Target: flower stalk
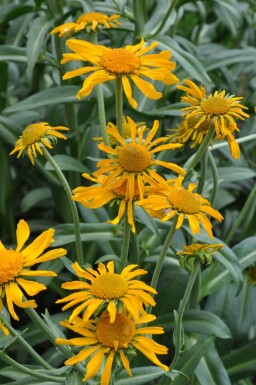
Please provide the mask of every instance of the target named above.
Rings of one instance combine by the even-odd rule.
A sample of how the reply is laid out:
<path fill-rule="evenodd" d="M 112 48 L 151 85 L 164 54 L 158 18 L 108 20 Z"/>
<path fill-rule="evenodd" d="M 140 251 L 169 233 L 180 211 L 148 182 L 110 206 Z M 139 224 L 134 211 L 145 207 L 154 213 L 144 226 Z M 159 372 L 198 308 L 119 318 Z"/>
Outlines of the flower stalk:
<path fill-rule="evenodd" d="M 127 264 L 127 258 L 128 256 L 130 239 L 131 227 L 128 221 L 127 208 L 125 214 L 124 218 L 123 237 L 122 247 L 121 249 L 120 264 L 119 268 L 121 272 L 126 266 Z"/>
<path fill-rule="evenodd" d="M 118 131 L 122 137 L 124 136 L 123 127 L 123 96 L 122 91 L 123 93 L 122 84 L 122 79 L 121 77 L 117 77 L 116 80 L 116 117 L 117 127 Z"/>

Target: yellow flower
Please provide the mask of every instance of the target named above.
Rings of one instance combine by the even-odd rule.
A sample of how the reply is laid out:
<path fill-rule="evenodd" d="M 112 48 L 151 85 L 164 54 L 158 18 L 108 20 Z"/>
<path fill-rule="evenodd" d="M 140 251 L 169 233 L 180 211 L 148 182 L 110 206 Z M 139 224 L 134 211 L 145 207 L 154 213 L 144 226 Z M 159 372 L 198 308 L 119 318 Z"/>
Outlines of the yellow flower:
<path fill-rule="evenodd" d="M 114 273 L 114 261 L 109 261 L 106 266 L 99 262 L 98 269 L 94 270 L 90 268 L 82 269 L 77 262 L 72 265 L 78 277 L 80 277 L 90 281 L 90 283 L 81 281 L 75 281 L 63 283 L 62 287 L 69 290 L 81 290 L 70 295 L 62 299 L 57 300 L 56 303 L 70 302 L 61 309 L 65 310 L 77 304 L 82 303 L 76 307 L 70 317 L 70 320 L 72 320 L 85 309 L 83 316 L 83 320 L 88 320 L 93 314 L 101 310 L 105 306 L 110 316 L 110 322 L 113 323 L 118 313 L 122 307 L 126 308 L 129 313 L 135 318 L 144 313 L 143 305 L 148 306 L 154 306 L 155 302 L 149 293 L 157 294 L 155 289 L 138 280 L 134 280 L 134 277 L 148 273 L 142 269 L 135 269 L 137 265 L 130 265 L 124 268 L 120 274 Z"/>
<path fill-rule="evenodd" d="M 184 178 L 180 176 L 174 182 L 169 185 L 163 181 L 159 182 L 159 186 L 149 188 L 148 197 L 137 202 L 136 204 L 141 206 L 151 215 L 158 218 L 163 221 L 169 220 L 170 219 L 177 215 L 178 219 L 176 229 L 181 227 L 185 218 L 187 218 L 191 231 L 194 235 L 200 233 L 200 223 L 204 227 L 207 233 L 211 238 L 213 237 L 212 230 L 212 225 L 206 215 L 210 215 L 211 216 L 219 221 L 223 220 L 222 215 L 216 210 L 212 208 L 209 201 L 204 198 L 199 194 L 192 192 L 198 186 L 194 183 L 190 183 L 187 189 L 182 186 L 182 183 Z"/>
<path fill-rule="evenodd" d="M 18 151 L 18 159 L 24 151 L 27 150 L 28 155 L 33 165 L 34 165 L 34 160 L 37 156 L 37 152 L 42 155 L 43 154 L 42 150 L 40 146 L 44 146 L 50 149 L 54 148 L 50 144 L 58 139 L 56 138 L 68 139 L 61 133 L 57 131 L 68 130 L 67 127 L 60 126 L 52 127 L 46 122 L 41 122 L 39 123 L 35 123 L 30 125 L 25 128 L 20 139 L 18 139 L 13 150 L 10 154 L 11 156 Z"/>
<path fill-rule="evenodd" d="M 187 246 L 183 246 L 183 251 L 178 252 L 175 254 L 180 255 L 181 255 L 180 261 L 179 261 L 181 266 L 191 271 L 193 270 L 195 260 L 199 259 L 202 264 L 204 264 L 208 265 L 212 263 L 212 257 L 213 253 L 223 247 L 223 244 L 202 244 L 197 243 Z"/>
<path fill-rule="evenodd" d="M 102 27 L 106 27 L 108 29 L 112 28 L 116 28 L 117 25 L 122 25 L 117 19 L 121 16 L 116 14 L 110 16 L 97 12 L 92 12 L 81 15 L 73 24 L 72 22 L 63 24 L 53 29 L 50 33 L 55 34 L 59 33 L 59 37 L 61 37 L 68 32 L 71 37 L 73 32 L 78 32 L 82 30 L 86 30 L 87 32 L 94 31 L 98 28 L 98 29 L 102 29 Z"/>
<path fill-rule="evenodd" d="M 216 91 L 214 93 L 207 96 L 205 88 L 201 85 L 200 89 L 192 80 L 184 79 L 185 86 L 177 86 L 178 89 L 186 92 L 186 96 L 181 97 L 181 101 L 191 105 L 182 109 L 182 111 L 187 111 L 186 119 L 190 119 L 194 116 L 198 121 L 194 127 L 195 131 L 203 122 L 210 120 L 210 123 L 214 125 L 217 139 L 226 135 L 226 130 L 227 124 L 232 131 L 239 131 L 239 130 L 234 119 L 239 119 L 244 120 L 250 116 L 242 110 L 248 108 L 239 103 L 242 97 L 235 97 L 232 95 L 228 95 L 225 90 L 220 92 Z"/>
<path fill-rule="evenodd" d="M 108 221 L 114 225 L 119 223 L 123 217 L 126 210 L 127 212 L 127 218 L 133 232 L 135 232 L 135 227 L 133 215 L 133 201 L 128 199 L 127 194 L 127 180 L 123 181 L 121 185 L 116 187 L 112 189 L 109 185 L 107 187 L 102 185 L 108 176 L 104 175 L 100 175 L 97 177 L 91 177 L 89 174 L 85 173 L 81 175 L 87 179 L 91 180 L 97 184 L 89 187 L 80 186 L 73 190 L 73 194 L 75 194 L 72 199 L 79 202 L 88 208 L 95 209 L 101 207 L 106 204 L 114 200 L 118 202 L 119 206 L 118 214 L 116 218 Z M 138 188 L 139 187 L 135 186 L 134 196 L 134 200 L 138 198 Z"/>
<path fill-rule="evenodd" d="M 35 300 L 22 301 L 23 293 L 22 288 L 29 296 L 33 296 L 41 291 L 46 289 L 45 285 L 32 280 L 25 279 L 24 277 L 32 277 L 37 276 L 46 277 L 51 276 L 53 277 L 57 275 L 56 272 L 40 270 L 30 270 L 30 268 L 36 264 L 52 260 L 65 255 L 67 250 L 60 248 L 51 250 L 45 253 L 44 250 L 50 246 L 53 241 L 54 229 L 51 228 L 45 231 L 34 240 L 31 244 L 24 248 L 23 247 L 30 235 L 30 230 L 28 225 L 24 220 L 20 220 L 17 226 L 16 236 L 17 238 L 17 245 L 16 250 L 10 249 L 6 249 L 0 240 L 0 313 L 3 307 L 3 299 L 5 294 L 5 297 L 9 313 L 15 320 L 19 320 L 12 304 L 22 308 L 37 307 Z"/>
<path fill-rule="evenodd" d="M 156 317 L 154 315 L 144 314 L 141 318 L 134 320 L 126 313 L 117 314 L 114 323 L 110 322 L 110 318 L 107 312 L 104 312 L 99 319 L 94 320 L 84 321 L 80 318 L 76 317 L 73 322 L 65 321 L 61 322 L 61 325 L 77 333 L 79 337 L 71 339 L 57 339 L 55 343 L 82 347 L 78 354 L 71 358 L 65 361 L 65 365 L 72 365 L 81 362 L 90 357 L 86 367 L 87 371 L 83 381 L 84 382 L 93 377 L 98 373 L 103 363 L 103 368 L 100 385 L 109 385 L 112 370 L 112 366 L 114 361 L 121 363 L 130 377 L 132 375 L 129 362 L 129 356 L 135 353 L 135 349 L 140 351 L 144 355 L 152 362 L 167 372 L 169 366 L 163 365 L 155 355 L 160 354 L 167 355 L 168 348 L 153 341 L 148 335 L 165 333 L 162 328 L 149 326 L 142 327 L 142 325 L 154 321 Z"/>
<path fill-rule="evenodd" d="M 170 138 L 166 137 L 160 137 L 154 140 L 153 139 L 159 127 L 159 121 L 155 121 L 153 126 L 145 140 L 143 137 L 146 126 L 141 126 L 137 131 L 135 122 L 129 118 L 131 130 L 131 137 L 125 140 L 114 128 L 108 128 L 108 134 L 113 136 L 120 145 L 113 148 L 102 143 L 98 145 L 100 149 L 113 157 L 99 161 L 97 165 L 100 168 L 93 174 L 97 175 L 111 172 L 110 173 L 103 184 L 104 187 L 110 185 L 112 189 L 120 186 L 124 181 L 127 181 L 127 189 L 126 198 L 132 201 L 137 194 L 137 186 L 140 199 L 143 198 L 144 193 L 145 183 L 162 179 L 154 169 L 154 166 L 162 166 L 171 170 L 177 173 L 185 174 L 184 170 L 176 164 L 158 160 L 154 157 L 157 152 L 166 150 L 180 148 L 182 144 L 163 144 Z"/>
<path fill-rule="evenodd" d="M 171 72 L 175 67 L 177 63 L 169 61 L 171 55 L 170 51 L 163 51 L 159 53 L 146 55 L 144 54 L 157 46 L 156 42 L 152 43 L 148 46 L 144 47 L 144 40 L 142 39 L 140 43 L 134 46 L 130 45 L 120 48 L 109 48 L 102 45 L 95 45 L 89 42 L 76 39 L 69 39 L 66 44 L 75 53 L 69 53 L 63 54 L 62 64 L 72 60 L 79 60 L 92 63 L 92 66 L 87 66 L 68 72 L 64 75 L 63 79 L 68 79 L 92 72 L 84 81 L 82 86 L 77 95 L 79 99 L 90 94 L 97 84 L 112 80 L 121 77 L 124 92 L 129 102 L 133 108 L 137 108 L 137 103 L 132 97 L 132 88 L 129 80 L 132 80 L 141 92 L 148 97 L 155 100 L 161 98 L 162 93 L 156 91 L 155 87 L 149 82 L 141 78 L 144 77 L 160 81 L 165 84 L 170 85 L 178 82 L 177 77 Z"/>

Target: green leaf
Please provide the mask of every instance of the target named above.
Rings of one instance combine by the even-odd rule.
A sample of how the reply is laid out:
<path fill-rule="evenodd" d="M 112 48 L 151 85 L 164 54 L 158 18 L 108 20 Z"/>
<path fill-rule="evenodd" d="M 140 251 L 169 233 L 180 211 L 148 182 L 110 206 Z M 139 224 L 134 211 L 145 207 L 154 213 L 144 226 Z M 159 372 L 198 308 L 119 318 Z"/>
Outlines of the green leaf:
<path fill-rule="evenodd" d="M 67 376 L 65 381 L 65 385 L 81 385 L 83 383 L 82 380 L 84 376 L 83 375 L 72 368 L 70 372 Z"/>
<path fill-rule="evenodd" d="M 115 385 L 137 385 L 148 384 L 150 380 L 151 381 L 160 377 L 166 373 L 162 369 L 155 366 L 146 366 L 148 367 L 143 367 L 132 369 L 132 372 L 133 376 L 129 377 L 126 372 L 122 372 L 115 377 Z"/>
<path fill-rule="evenodd" d="M 78 102 L 76 95 L 80 87 L 76 86 L 62 86 L 64 87 L 59 87 L 43 90 L 39 92 L 8 108 L 4 110 L 4 113 L 11 113 L 24 110 L 25 109 L 29 110 L 40 107 L 63 103 L 73 103 Z"/>
<path fill-rule="evenodd" d="M 36 188 L 28 192 L 24 197 L 21 202 L 21 209 L 24 213 L 25 212 L 29 210 L 40 202 L 46 199 L 48 199 L 52 197 L 52 193 L 50 188 L 46 187 L 42 187 L 40 188 Z"/>
<path fill-rule="evenodd" d="M 218 69 L 224 66 L 232 65 L 233 64 L 238 63 L 242 63 L 251 62 L 255 63 L 256 57 L 256 49 L 253 47 L 247 47 L 243 49 L 223 49 L 221 46 L 219 52 L 215 52 L 215 54 L 210 56 L 210 60 L 209 64 L 205 64 L 205 67 L 207 71 L 211 71 L 217 68 Z"/>
<path fill-rule="evenodd" d="M 68 155 L 55 155 L 53 158 L 58 165 L 62 171 L 75 171 L 80 173 L 89 172 L 89 170 L 83 164 L 83 163 L 76 159 Z M 46 170 L 54 170 L 51 164 L 47 161 L 46 165 L 45 166 Z"/>
<path fill-rule="evenodd" d="M 233 351 L 229 354 L 223 357 L 223 362 L 232 381 L 236 381 L 248 377 L 255 376 L 256 372 L 256 341 L 254 341 Z"/>
<path fill-rule="evenodd" d="M 250 179 L 256 176 L 256 171 L 253 170 L 248 168 L 242 167 L 221 167 L 219 168 L 218 169 L 218 175 L 219 183 L 224 182 L 236 182 L 241 180 Z"/>
<path fill-rule="evenodd" d="M 7 143 L 11 145 L 14 145 L 17 139 L 17 138 L 6 126 L 1 123 L 0 124 L 0 137 Z"/>
<path fill-rule="evenodd" d="M 237 256 L 240 263 L 241 267 L 243 270 L 252 265 L 256 262 L 256 236 L 254 236 L 245 239 L 239 243 L 240 244 L 235 245 L 233 249 Z"/>
<path fill-rule="evenodd" d="M 158 36 L 153 39 L 161 44 L 158 45 L 163 49 L 171 50 L 173 57 L 185 70 L 190 76 L 200 82 L 204 85 L 212 85 L 213 83 L 202 64 L 192 55 L 181 48 L 175 40 L 168 36 Z"/>
<path fill-rule="evenodd" d="M 52 20 L 50 22 L 48 16 L 44 15 L 35 19 L 31 24 L 29 31 L 27 35 L 27 44 L 26 49 L 28 61 L 28 73 L 31 75 L 33 68 L 37 61 L 45 40 L 45 35 L 48 34 L 49 28 L 52 24 Z"/>
<path fill-rule="evenodd" d="M 25 63 L 27 62 L 26 49 L 9 45 L 3 45 L 1 46 L 0 57 L 0 61 L 12 61 Z"/>

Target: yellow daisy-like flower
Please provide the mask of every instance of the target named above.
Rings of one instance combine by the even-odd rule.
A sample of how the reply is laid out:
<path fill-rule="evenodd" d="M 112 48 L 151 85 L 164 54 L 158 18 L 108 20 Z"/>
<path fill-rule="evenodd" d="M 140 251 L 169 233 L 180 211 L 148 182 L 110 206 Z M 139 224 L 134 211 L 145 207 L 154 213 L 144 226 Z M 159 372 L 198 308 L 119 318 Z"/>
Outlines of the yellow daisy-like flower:
<path fill-rule="evenodd" d="M 168 351 L 167 347 L 157 343 L 147 335 L 161 334 L 165 333 L 161 327 L 141 326 L 157 319 L 154 315 L 144 314 L 141 318 L 134 320 L 126 313 L 117 314 L 114 322 L 111 322 L 108 312 L 104 312 L 99 319 L 94 320 L 84 321 L 79 317 L 75 318 L 73 322 L 65 321 L 61 322 L 61 325 L 75 332 L 81 336 L 71 339 L 57 339 L 55 343 L 82 347 L 79 353 L 73 357 L 65 361 L 65 365 L 73 365 L 90 357 L 86 367 L 87 371 L 83 381 L 84 382 L 93 377 L 98 373 L 103 363 L 103 368 L 100 385 L 108 385 L 110 381 L 114 361 L 121 362 L 129 376 L 133 376 L 130 368 L 129 359 L 130 352 L 134 354 L 135 349 L 138 350 L 152 362 L 167 372 L 168 367 L 160 362 L 155 354 L 166 355 Z"/>
<path fill-rule="evenodd" d="M 216 210 L 212 208 L 209 201 L 204 198 L 199 194 L 192 192 L 198 186 L 194 183 L 190 183 L 187 189 L 182 186 L 182 183 L 184 178 L 180 176 L 173 182 L 169 185 L 163 181 L 159 182 L 159 186 L 150 188 L 149 189 L 148 197 L 137 202 L 136 204 L 141 206 L 151 215 L 158 218 L 163 221 L 169 220 L 170 219 L 177 215 L 178 217 L 176 229 L 179 229 L 182 225 L 185 218 L 187 219 L 192 233 L 195 234 L 200 234 L 200 224 L 203 226 L 209 236 L 213 239 L 212 229 L 212 225 L 206 215 L 209 215 L 219 221 L 223 220 L 222 215 Z"/>
<path fill-rule="evenodd" d="M 185 246 L 183 246 L 183 250 L 176 253 L 177 255 L 181 255 L 180 261 L 180 265 L 190 271 L 192 271 L 194 267 L 194 264 L 195 260 L 200 260 L 201 263 L 204 264 L 208 265 L 212 263 L 212 257 L 213 253 L 223 247 L 223 244 L 202 244 L 196 243 L 191 245 Z"/>
<path fill-rule="evenodd" d="M 153 126 L 144 140 L 145 125 L 137 129 L 135 123 L 130 117 L 129 119 L 131 130 L 131 137 L 125 140 L 114 128 L 108 128 L 108 134 L 113 136 L 119 144 L 114 148 L 107 146 L 103 143 L 98 144 L 99 149 L 112 156 L 112 158 L 105 159 L 98 162 L 97 166 L 99 169 L 93 174 L 97 175 L 111 172 L 110 173 L 103 184 L 104 187 L 110 185 L 112 189 L 120 186 L 125 181 L 127 181 L 127 190 L 126 197 L 130 200 L 134 200 L 138 190 L 140 200 L 144 195 L 145 184 L 154 181 L 162 180 L 158 173 L 154 170 L 154 166 L 162 166 L 177 173 L 185 174 L 184 170 L 176 164 L 158 160 L 155 158 L 155 154 L 161 151 L 167 150 L 171 150 L 182 147 L 182 144 L 176 143 L 165 143 L 170 138 L 166 137 L 160 137 L 154 140 L 153 139 L 159 127 L 159 121 L 155 121 Z"/>
<path fill-rule="evenodd" d="M 124 308 L 136 318 L 145 312 L 143 306 L 154 306 L 155 302 L 149 293 L 156 294 L 155 289 L 138 280 L 134 280 L 134 277 L 146 274 L 147 271 L 140 269 L 133 270 L 138 266 L 133 264 L 124 268 L 120 274 L 114 273 L 114 261 L 109 261 L 106 266 L 99 262 L 98 269 L 94 270 L 90 268 L 82 269 L 77 262 L 72 265 L 78 277 L 84 278 L 91 282 L 77 281 L 62 283 L 62 287 L 69 290 L 81 290 L 70 295 L 62 299 L 57 300 L 56 303 L 70 302 L 62 308 L 63 311 L 71 307 L 80 303 L 74 310 L 69 319 L 72 320 L 84 310 L 83 319 L 88 320 L 92 315 L 101 310 L 105 305 L 110 316 L 110 322 L 113 323 L 118 313 L 117 310 Z"/>
<path fill-rule="evenodd" d="M 75 39 L 69 39 L 66 44 L 75 53 L 69 53 L 63 54 L 62 64 L 72 60 L 79 60 L 92 63 L 92 66 L 87 66 L 68 72 L 64 75 L 63 79 L 68 79 L 85 74 L 91 73 L 84 81 L 82 86 L 77 95 L 79 99 L 90 94 L 97 84 L 121 78 L 125 94 L 129 102 L 134 109 L 138 106 L 132 95 L 131 80 L 142 93 L 151 99 L 155 100 L 161 98 L 162 93 L 157 91 L 151 83 L 141 78 L 146 77 L 150 79 L 160 81 L 165 84 L 170 85 L 178 82 L 177 77 L 171 72 L 175 67 L 177 63 L 169 61 L 171 55 L 170 51 L 165 51 L 155 54 L 144 55 L 149 51 L 159 45 L 155 42 L 145 47 L 143 38 L 140 43 L 134 46 L 128 45 L 123 48 L 110 48 L 100 45 L 95 45 L 89 42 Z"/>
<path fill-rule="evenodd" d="M 181 101 L 191 105 L 182 109 L 182 111 L 187 111 L 186 120 L 195 117 L 198 121 L 194 127 L 195 131 L 203 122 L 210 120 L 210 123 L 214 125 L 217 139 L 226 135 L 226 129 L 227 125 L 234 131 L 239 131 L 235 119 L 239 119 L 244 120 L 250 116 L 243 111 L 243 109 L 249 109 L 240 103 L 241 97 L 235 97 L 232 95 L 228 95 L 225 90 L 220 92 L 216 91 L 214 93 L 207 96 L 204 86 L 198 87 L 192 80 L 184 79 L 185 86 L 181 85 L 176 87 L 179 89 L 186 92 L 186 96 L 181 97 Z"/>
<path fill-rule="evenodd" d="M 24 151 L 27 150 L 27 153 L 33 165 L 34 165 L 34 160 L 37 156 L 37 152 L 42 155 L 43 153 L 41 147 L 42 145 L 50 149 L 54 148 L 51 143 L 55 141 L 58 138 L 66 140 L 67 138 L 61 133 L 58 131 L 69 130 L 67 127 L 60 126 L 52 127 L 46 122 L 42 122 L 36 123 L 30 125 L 25 128 L 21 137 L 17 141 L 13 150 L 10 154 L 11 156 L 18 151 L 18 159 Z"/>
<path fill-rule="evenodd" d="M 73 32 L 78 32 L 82 30 L 86 30 L 87 32 L 94 31 L 97 29 L 102 29 L 102 27 L 106 27 L 108 29 L 115 28 L 121 24 L 117 19 L 121 16 L 116 14 L 108 16 L 99 12 L 92 12 L 81 15 L 75 22 L 71 22 L 63 24 L 53 29 L 50 33 L 53 34 L 59 34 L 59 38 L 68 33 L 71 37 Z"/>
<path fill-rule="evenodd" d="M 135 227 L 133 215 L 133 201 L 128 199 L 127 188 L 127 180 L 123 181 L 121 185 L 113 189 L 108 185 L 107 187 L 102 185 L 108 176 L 104 175 L 100 175 L 97 177 L 91 177 L 89 174 L 85 173 L 81 175 L 87 179 L 91 180 L 97 184 L 89 187 L 80 186 L 73 190 L 74 195 L 72 199 L 79 202 L 88 208 L 95 209 L 103 206 L 111 201 L 115 200 L 119 203 L 119 207 L 118 214 L 116 218 L 107 222 L 114 224 L 112 225 L 118 224 L 123 217 L 126 210 L 127 210 L 127 218 L 133 232 L 135 232 Z M 134 196 L 134 200 L 138 198 L 138 188 L 139 187 L 135 186 Z"/>
<path fill-rule="evenodd" d="M 36 270 L 34 271 L 29 269 L 36 264 L 52 260 L 65 255 L 67 250 L 60 248 L 48 251 L 44 254 L 44 250 L 50 246 L 53 241 L 54 229 L 51 228 L 45 231 L 34 240 L 31 244 L 24 248 L 23 248 L 30 235 L 30 230 L 28 224 L 24 220 L 20 220 L 17 226 L 16 236 L 17 238 L 17 245 L 16 250 L 5 248 L 1 241 L 0 242 L 0 313 L 3 307 L 3 299 L 5 295 L 8 310 L 10 314 L 15 320 L 19 320 L 13 306 L 14 304 L 19 307 L 23 308 L 34 307 L 38 306 L 34 300 L 23 301 L 23 289 L 29 296 L 33 296 L 41 291 L 46 289 L 46 285 L 24 278 L 37 276 L 42 277 L 56 276 L 57 274 L 52 271 Z M 4 331 L 2 327 L 0 322 L 0 327 Z"/>

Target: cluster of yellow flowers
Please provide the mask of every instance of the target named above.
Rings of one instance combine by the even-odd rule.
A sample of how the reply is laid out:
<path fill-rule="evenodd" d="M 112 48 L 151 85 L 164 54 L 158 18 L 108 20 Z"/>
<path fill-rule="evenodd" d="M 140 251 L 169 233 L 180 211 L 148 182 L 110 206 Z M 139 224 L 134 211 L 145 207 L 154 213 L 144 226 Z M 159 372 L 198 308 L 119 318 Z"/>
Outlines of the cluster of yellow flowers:
<path fill-rule="evenodd" d="M 193 235 L 200 233 L 202 226 L 210 238 L 213 238 L 212 227 L 209 216 L 219 221 L 223 220 L 222 215 L 212 207 L 208 200 L 194 190 L 198 187 L 195 183 L 185 184 L 186 170 L 176 164 L 160 160 L 155 156 L 163 151 L 181 149 L 185 143 L 190 142 L 192 147 L 200 145 L 213 125 L 215 132 L 214 140 L 227 139 L 233 157 L 238 159 L 240 151 L 233 134 L 238 128 L 235 119 L 244 119 L 250 116 L 243 111 L 246 107 L 239 103 L 242 98 L 230 96 L 223 91 L 207 95 L 204 86 L 198 87 L 193 81 L 186 79 L 176 88 L 186 93 L 180 100 L 190 105 L 184 108 L 183 120 L 173 135 L 158 137 L 159 121 L 155 120 L 151 129 L 143 123 L 137 123 L 129 116 L 123 117 L 123 126 L 121 132 L 115 124 L 109 122 L 107 130 L 110 145 L 100 141 L 98 148 L 107 155 L 97 163 L 97 168 L 92 175 L 84 173 L 82 177 L 93 182 L 90 187 L 79 186 L 73 190 L 73 200 L 79 202 L 88 208 L 95 209 L 113 201 L 119 205 L 117 217 L 108 222 L 118 224 L 125 215 L 132 231 L 135 232 L 134 205 L 141 206 L 149 215 L 162 221 L 175 220 L 175 228 L 179 229 L 186 219 Z M 100 262 L 96 270 L 81 267 L 76 261 L 72 266 L 79 280 L 63 283 L 62 288 L 69 290 L 79 290 L 56 302 L 65 303 L 63 311 L 75 306 L 70 318 L 60 323 L 80 336 L 72 339 L 57 339 L 56 343 L 82 347 L 79 353 L 66 361 L 66 365 L 72 365 L 89 358 L 84 381 L 95 376 L 105 362 L 101 377 L 101 385 L 109 385 L 114 360 L 122 363 L 128 374 L 132 375 L 128 357 L 135 347 L 150 360 L 164 370 L 169 369 L 157 359 L 156 354 L 167 354 L 167 348 L 153 341 L 148 335 L 164 333 L 161 327 L 140 326 L 154 320 L 155 316 L 146 313 L 146 308 L 156 305 L 152 295 L 157 293 L 154 288 L 134 278 L 147 273 L 136 265 L 127 265 L 119 274 L 115 272 L 114 261 L 109 261 L 106 266 Z M 137 103 L 133 96 L 131 82 L 146 96 L 154 100 L 161 98 L 162 94 L 144 77 L 170 85 L 178 83 L 178 79 L 172 72 L 177 64 L 170 61 L 170 51 L 147 54 L 157 46 L 155 42 L 146 46 L 143 38 L 137 45 L 128 45 L 123 48 L 110 48 L 77 39 L 68 39 L 67 45 L 73 53 L 64 53 L 62 63 L 74 60 L 86 62 L 84 67 L 67 72 L 63 78 L 68 79 L 82 75 L 87 75 L 77 95 L 79 99 L 90 94 L 97 84 L 115 80 L 120 81 L 129 104 L 136 109 Z M 19 319 L 12 304 L 23 308 L 36 306 L 35 300 L 23 301 L 22 289 L 29 295 L 33 296 L 46 288 L 43 284 L 22 278 L 37 276 L 55 276 L 54 272 L 41 270 L 31 271 L 30 266 L 66 255 L 66 249 L 56 249 L 43 253 L 53 241 L 54 229 L 46 230 L 28 246 L 23 248 L 30 234 L 28 224 L 22 219 L 17 226 L 17 250 L 7 249 L 0 243 L 1 266 L 0 271 L 0 312 L 3 306 L 1 295 L 5 294 L 8 311 L 15 320 Z M 42 154 L 42 147 L 52 148 L 52 143 L 58 138 L 67 139 L 61 132 L 69 129 L 63 126 L 51 127 L 46 121 L 29 125 L 18 140 L 11 154 L 18 153 L 19 158 L 26 150 L 33 165 L 38 152 Z M 51 33 L 70 34 L 84 30 L 90 32 L 102 27 L 113 28 L 119 25 L 118 15 L 107 16 L 94 12 L 82 16 L 74 23 L 67 23 L 54 29 Z M 203 250 L 211 254 L 223 245 L 194 244 L 186 247 L 181 254 L 194 257 L 199 251 L 204 259 Z M 168 181 L 155 170 L 158 165 L 177 175 Z M 0 322 L 0 327 L 6 335 L 9 330 Z"/>

